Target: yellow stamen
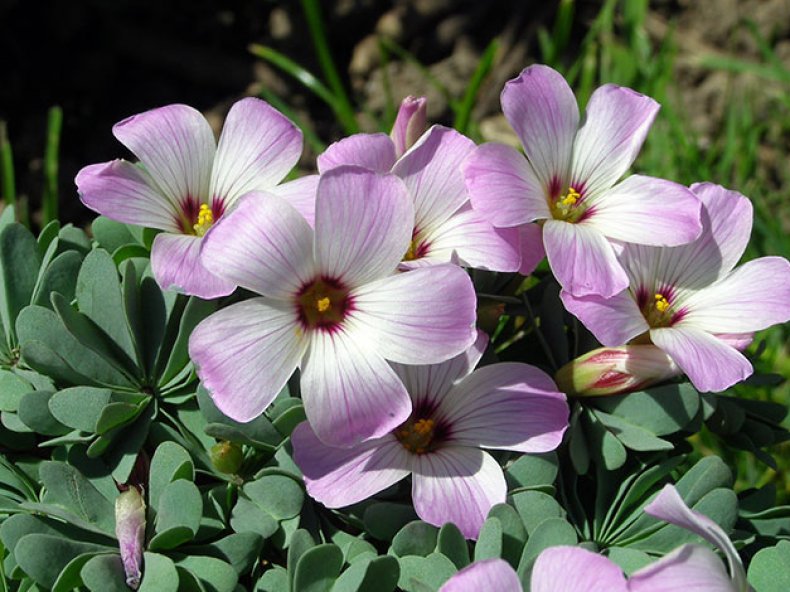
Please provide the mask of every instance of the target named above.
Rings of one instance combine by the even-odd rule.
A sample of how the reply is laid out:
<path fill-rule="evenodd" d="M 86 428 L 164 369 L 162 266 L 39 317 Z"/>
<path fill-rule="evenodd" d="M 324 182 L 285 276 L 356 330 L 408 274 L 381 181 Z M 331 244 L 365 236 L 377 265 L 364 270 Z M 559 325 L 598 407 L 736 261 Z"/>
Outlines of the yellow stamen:
<path fill-rule="evenodd" d="M 432 450 L 431 446 L 433 441 L 436 422 L 432 419 L 423 418 L 413 422 L 407 422 L 394 433 L 404 448 L 413 453 L 420 455 Z"/>
<path fill-rule="evenodd" d="M 573 188 L 574 187 L 569 187 L 568 193 L 560 202 L 562 205 L 569 206 L 575 205 L 580 197 L 580 193 Z"/>
<path fill-rule="evenodd" d="M 210 207 L 206 204 L 201 204 L 199 209 L 197 223 L 193 225 L 193 230 L 198 237 L 204 236 L 214 222 L 213 214 Z"/>
<path fill-rule="evenodd" d="M 586 208 L 583 202 L 580 202 L 581 198 L 581 193 L 572 187 L 568 187 L 567 193 L 553 200 L 549 200 L 553 216 L 556 219 L 571 222 L 576 222 L 583 213 Z"/>
<path fill-rule="evenodd" d="M 664 313 L 668 309 L 670 305 L 666 297 L 661 294 L 657 293 L 654 295 L 655 301 L 655 307 L 659 312 Z"/>
<path fill-rule="evenodd" d="M 325 296 L 316 300 L 316 309 L 322 313 L 327 311 L 331 307 L 331 302 L 330 298 Z"/>

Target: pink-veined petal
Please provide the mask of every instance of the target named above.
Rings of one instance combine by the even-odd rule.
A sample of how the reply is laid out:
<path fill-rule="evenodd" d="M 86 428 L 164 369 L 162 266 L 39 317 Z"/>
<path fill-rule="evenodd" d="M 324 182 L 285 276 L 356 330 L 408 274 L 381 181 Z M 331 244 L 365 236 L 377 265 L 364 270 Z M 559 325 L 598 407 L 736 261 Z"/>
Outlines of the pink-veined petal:
<path fill-rule="evenodd" d="M 291 300 L 302 286 L 313 279 L 314 267 L 312 258 L 313 246 L 313 233 L 305 219 L 292 207 L 281 198 L 269 194 L 252 192 L 239 201 L 236 208 L 213 226 L 205 238 L 201 254 L 204 265 L 218 276 L 245 288 L 277 300 Z"/>
<path fill-rule="evenodd" d="M 495 504 L 505 502 L 507 487 L 501 467 L 489 454 L 479 449 L 456 446 L 448 446 L 435 451 L 413 457 L 413 485 L 412 494 L 415 511 L 422 520 L 438 527 L 452 521 L 467 539 L 476 539 L 488 513 Z"/>
<path fill-rule="evenodd" d="M 597 195 L 591 201 L 591 216 L 581 224 L 593 227 L 609 238 L 627 242 L 646 245 L 673 246 L 688 243 L 698 237 L 703 229 L 700 220 L 701 203 L 688 188 L 682 185 L 661 179 L 633 174 L 612 188 Z"/>
<path fill-rule="evenodd" d="M 717 282 L 692 294 L 683 300 L 683 307 L 688 311 L 683 320 L 683 324 L 714 333 L 742 333 L 764 329 L 772 325 L 785 322 L 790 318 L 790 263 L 782 257 L 763 257 L 745 263 Z"/>
<path fill-rule="evenodd" d="M 227 115 L 220 138 L 212 173 L 211 197 L 229 206 L 240 197 L 250 191 L 266 190 L 278 184 L 297 163 L 302 151 L 302 132 L 286 117 L 263 100 L 249 97 L 235 103 Z"/>
<path fill-rule="evenodd" d="M 543 551 L 537 558 L 533 567 L 531 579 L 531 592 L 628 592 L 627 582 L 620 568 L 609 559 L 598 554 L 578 547 L 562 546 L 554 546 Z"/>
<path fill-rule="evenodd" d="M 330 508 L 344 507 L 368 498 L 406 477 L 411 471 L 411 456 L 401 444 L 390 433 L 382 438 L 361 443 L 351 448 L 341 448 L 328 446 L 319 440 L 308 423 L 303 421 L 292 433 L 293 457 L 303 474 L 308 494 L 321 503 Z"/>
<path fill-rule="evenodd" d="M 462 352 L 477 339 L 475 326 L 476 310 L 476 296 L 469 276 L 459 267 L 448 264 L 418 269 L 392 276 L 366 285 L 352 293 L 354 309 L 346 319 L 350 329 L 368 336 L 378 352 L 388 360 L 405 364 L 431 364 L 444 361 Z"/>
<path fill-rule="evenodd" d="M 160 193 L 144 170 L 124 160 L 116 160 L 108 162 L 90 165 L 80 170 L 75 179 L 81 201 L 89 208 L 111 219 L 130 224 L 134 224 L 178 233 L 182 232 L 177 206 L 168 198 Z"/>
<path fill-rule="evenodd" d="M 186 105 L 175 104 L 144 112 L 121 121 L 112 128 L 114 136 L 137 156 L 158 188 L 172 203 L 177 204 L 189 199 L 204 203 L 208 200 L 211 171 L 216 148 L 214 136 L 209 124 L 200 112 Z"/>
<path fill-rule="evenodd" d="M 323 174 L 332 169 L 345 165 L 353 165 L 381 173 L 390 172 L 396 160 L 394 144 L 390 137 L 382 133 L 368 134 L 360 133 L 342 139 L 330 145 L 317 159 L 317 166 L 319 173 Z"/>
<path fill-rule="evenodd" d="M 307 340 L 301 332 L 295 308 L 291 304 L 259 298 L 255 298 L 232 305 L 213 314 L 200 323 L 191 334 L 189 342 L 189 354 L 196 365 L 198 374 L 219 409 L 233 419 L 243 422 L 250 421 L 262 413 L 284 386 L 299 363 L 307 346 Z"/>
<path fill-rule="evenodd" d="M 752 205 L 748 199 L 735 191 L 730 191 L 716 185 L 705 183 L 690 187 L 702 204 L 700 219 L 703 229 L 699 237 L 689 244 L 673 247 L 658 248 L 633 244 L 624 245 L 622 261 L 631 276 L 634 285 L 651 286 L 656 281 L 677 289 L 700 290 L 730 272 L 742 254 L 748 241 L 752 225 Z"/>
<path fill-rule="evenodd" d="M 695 327 L 684 324 L 666 328 L 651 329 L 650 336 L 653 343 L 670 355 L 700 392 L 720 392 L 751 375 L 753 371 L 751 363 L 737 350 L 721 341 L 709 333 Z"/>
<path fill-rule="evenodd" d="M 676 549 L 661 559 L 635 572 L 629 579 L 629 592 L 741 592 L 731 581 L 721 560 L 709 549 L 696 545 L 687 544 Z"/>
<path fill-rule="evenodd" d="M 559 392 L 552 379 L 542 371 L 526 364 L 509 362 L 494 364 L 480 368 L 453 386 L 443 399 L 436 414 L 450 425 L 450 438 L 453 444 L 537 453 L 553 450 L 561 443 L 563 435 L 568 426 L 569 411 L 565 395 Z"/>
<path fill-rule="evenodd" d="M 414 201 L 415 215 L 414 229 L 418 231 L 428 231 L 444 222 L 468 200 L 463 174 L 460 169 L 461 164 L 476 146 L 470 139 L 456 131 L 439 125 L 433 125 L 418 141 L 393 167 L 392 172 L 404 181 Z"/>
<path fill-rule="evenodd" d="M 573 144 L 579 122 L 578 105 L 571 89 L 562 75 L 545 65 L 533 65 L 523 70 L 518 77 L 506 83 L 501 96 L 503 113 L 520 139 L 527 155 L 543 188 L 548 189 L 558 184 L 563 191 L 569 177 Z"/>
<path fill-rule="evenodd" d="M 745 590 L 746 579 L 741 560 L 732 542 L 722 528 L 712 520 L 706 516 L 689 508 L 685 503 L 673 485 L 667 484 L 653 501 L 644 508 L 645 513 L 661 520 L 688 530 L 700 536 L 713 545 L 719 548 L 726 556 L 730 569 L 732 579 L 736 586 L 735 590 Z"/>
<path fill-rule="evenodd" d="M 295 208 L 307 221 L 310 226 L 314 228 L 315 218 L 315 205 L 319 175 L 308 175 L 276 186 L 268 190 L 267 192 L 282 198 Z"/>
<path fill-rule="evenodd" d="M 156 281 L 163 290 L 172 290 L 206 299 L 210 299 L 228 295 L 234 291 L 236 284 L 225 278 L 216 275 L 204 266 L 200 254 L 202 239 L 196 236 L 161 233 L 155 237 L 151 251 L 151 267 Z"/>
<path fill-rule="evenodd" d="M 660 106 L 655 100 L 625 87 L 608 84 L 600 87 L 593 93 L 587 106 L 585 119 L 576 137 L 573 149 L 572 180 L 570 184 L 585 195 L 594 195 L 611 187 L 629 168 L 638 154 Z"/>
<path fill-rule="evenodd" d="M 629 286 L 628 277 L 618 261 L 611 245 L 600 232 L 583 224 L 573 224 L 561 221 L 548 220 L 543 227 L 544 244 L 549 264 L 557 280 L 565 290 L 577 296 L 596 294 L 605 298 L 614 296 Z"/>
<path fill-rule="evenodd" d="M 363 168 L 343 166 L 322 174 L 319 181 L 316 205 L 315 254 L 318 269 L 327 277 L 342 281 L 345 286 L 353 288 L 392 274 L 408 249 L 412 235 L 414 215 L 412 202 L 404 183 L 393 174 L 380 174 Z"/>
<path fill-rule="evenodd" d="M 522 592 L 522 587 L 518 576 L 512 567 L 505 561 L 499 558 L 495 558 L 475 562 L 456 573 L 438 590 L 441 592 Z"/>
<path fill-rule="evenodd" d="M 395 148 L 396 156 L 400 158 L 422 135 L 426 129 L 427 111 L 427 97 L 419 97 L 407 96 L 401 103 L 390 134 Z"/>
<path fill-rule="evenodd" d="M 301 386 L 306 415 L 317 437 L 330 446 L 350 447 L 368 439 L 384 436 L 406 420 L 412 409 L 411 401 L 403 384 L 393 370 L 377 352 L 377 345 L 358 335 L 352 335 L 341 329 L 330 331 L 316 330 L 312 335 L 309 349 L 302 365 Z"/>
<path fill-rule="evenodd" d="M 635 337 L 649 330 L 649 326 L 628 289 L 610 298 L 603 298 L 597 295 L 575 296 L 564 290 L 559 294 L 566 309 L 579 319 L 593 334 L 601 344 L 612 347 L 626 344 Z"/>
<path fill-rule="evenodd" d="M 543 240 L 543 234 L 541 226 L 532 223 L 522 225 L 518 227 L 519 237 L 519 247 L 521 258 L 519 273 L 526 276 L 532 273 L 545 256 L 545 250 Z"/>
<path fill-rule="evenodd" d="M 488 337 L 484 332 L 477 330 L 477 340 L 464 352 L 446 361 L 437 364 L 415 365 L 410 365 L 391 363 L 391 365 L 402 381 L 412 399 L 415 404 L 423 404 L 430 408 L 437 408 L 454 383 L 471 373 L 482 357 L 488 344 Z"/>
<path fill-rule="evenodd" d="M 496 227 L 510 227 L 540 219 L 547 219 L 552 217 L 546 198 L 546 194 L 532 168 L 523 155 L 511 147 L 494 143 L 488 143 L 477 147 L 467 158 L 462 166 L 466 186 L 473 208 Z"/>
<path fill-rule="evenodd" d="M 432 229 L 423 239 L 428 246 L 427 258 L 436 263 L 447 263 L 453 261 L 454 253 L 464 266 L 494 271 L 509 272 L 518 270 L 521 262 L 519 236 L 519 228 L 495 228 L 467 203 L 446 220 Z"/>

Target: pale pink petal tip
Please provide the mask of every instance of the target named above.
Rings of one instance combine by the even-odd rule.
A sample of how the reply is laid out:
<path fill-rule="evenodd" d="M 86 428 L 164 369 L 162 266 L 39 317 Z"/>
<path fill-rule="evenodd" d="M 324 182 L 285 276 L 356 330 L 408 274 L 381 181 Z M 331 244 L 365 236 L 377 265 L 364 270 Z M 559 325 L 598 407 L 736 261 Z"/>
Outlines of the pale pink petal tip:
<path fill-rule="evenodd" d="M 162 233 L 155 237 L 151 252 L 151 266 L 156 281 L 163 290 L 172 290 L 206 299 L 213 299 L 233 293 L 236 284 L 221 278 L 208 270 L 203 264 L 200 257 L 201 238 L 196 236 Z"/>
<path fill-rule="evenodd" d="M 598 554 L 578 547 L 562 546 L 554 546 L 541 552 L 534 564 L 531 580 L 531 592 L 629 592 L 629 588 L 625 577 L 620 568 L 609 559 Z"/>
<path fill-rule="evenodd" d="M 402 101 L 392 129 L 390 135 L 395 147 L 396 155 L 398 157 L 402 156 L 409 148 L 415 144 L 418 138 L 422 135 L 426 128 L 427 122 L 427 99 L 424 97 L 418 97 L 408 96 Z"/>
<path fill-rule="evenodd" d="M 516 572 L 506 561 L 497 558 L 475 562 L 455 574 L 440 588 L 438 592 L 520 592 L 522 587 Z"/>

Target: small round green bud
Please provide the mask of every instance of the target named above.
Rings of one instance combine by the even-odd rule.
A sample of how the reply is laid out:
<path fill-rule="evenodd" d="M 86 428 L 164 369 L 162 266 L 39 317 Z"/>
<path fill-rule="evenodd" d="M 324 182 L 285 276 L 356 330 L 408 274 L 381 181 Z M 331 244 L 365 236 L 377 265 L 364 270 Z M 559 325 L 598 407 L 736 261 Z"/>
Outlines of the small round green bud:
<path fill-rule="evenodd" d="M 221 441 L 214 445 L 210 451 L 210 455 L 213 466 L 220 472 L 226 474 L 236 474 L 242 465 L 243 457 L 243 453 L 241 448 L 238 444 L 227 441 Z"/>

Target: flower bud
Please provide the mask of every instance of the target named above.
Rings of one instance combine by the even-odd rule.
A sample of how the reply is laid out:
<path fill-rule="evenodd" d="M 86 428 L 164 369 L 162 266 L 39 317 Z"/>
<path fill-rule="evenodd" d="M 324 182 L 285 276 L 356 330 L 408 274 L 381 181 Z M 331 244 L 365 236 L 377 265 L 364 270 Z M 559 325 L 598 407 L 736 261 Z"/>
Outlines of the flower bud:
<path fill-rule="evenodd" d="M 596 396 L 622 394 L 644 388 L 682 374 L 681 370 L 668 355 L 654 345 L 630 345 L 626 346 L 599 348 L 571 361 L 557 371 L 555 378 L 560 390 L 571 396 Z"/>
<path fill-rule="evenodd" d="M 240 445 L 227 441 L 221 441 L 214 445 L 210 451 L 210 456 L 213 466 L 220 472 L 226 474 L 236 474 L 242 465 L 243 455 Z"/>
<path fill-rule="evenodd" d="M 427 99 L 424 97 L 416 97 L 408 96 L 402 102 L 392 129 L 390 135 L 395 145 L 396 153 L 396 158 L 402 156 L 419 138 L 424 133 L 427 123 Z"/>
<path fill-rule="evenodd" d="M 135 590 L 139 587 L 142 575 L 141 570 L 146 524 L 146 508 L 144 500 L 137 488 L 130 486 L 127 490 L 120 493 L 115 502 L 116 536 L 119 542 L 120 551 L 122 562 L 126 576 L 126 583 L 131 589 Z"/>

